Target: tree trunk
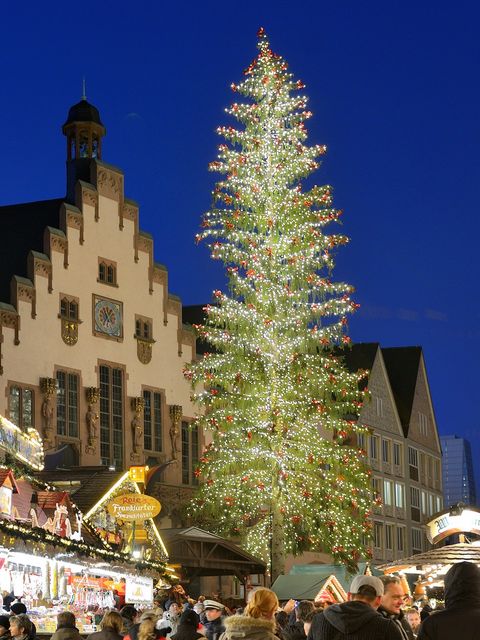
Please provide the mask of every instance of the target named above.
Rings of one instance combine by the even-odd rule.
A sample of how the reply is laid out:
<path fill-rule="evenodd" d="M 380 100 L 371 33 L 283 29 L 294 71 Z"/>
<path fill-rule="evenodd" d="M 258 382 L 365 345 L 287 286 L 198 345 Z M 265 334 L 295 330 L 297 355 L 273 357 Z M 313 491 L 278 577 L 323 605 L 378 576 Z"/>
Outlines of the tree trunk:
<path fill-rule="evenodd" d="M 284 574 L 285 570 L 285 542 L 284 515 L 281 511 L 282 505 L 282 495 L 277 487 L 273 492 L 271 506 L 271 541 L 270 558 L 271 582 L 273 583 L 279 575 Z"/>

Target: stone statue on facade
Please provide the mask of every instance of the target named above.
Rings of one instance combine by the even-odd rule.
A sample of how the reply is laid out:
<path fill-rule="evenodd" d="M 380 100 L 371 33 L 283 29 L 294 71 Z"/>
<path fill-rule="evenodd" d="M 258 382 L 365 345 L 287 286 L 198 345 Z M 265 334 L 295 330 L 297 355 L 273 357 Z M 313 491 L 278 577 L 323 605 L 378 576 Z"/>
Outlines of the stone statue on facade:
<path fill-rule="evenodd" d="M 138 461 L 141 453 L 144 447 L 144 442 L 143 438 L 144 434 L 143 423 L 144 399 L 141 396 L 133 399 L 132 406 L 135 412 L 134 416 L 131 422 L 132 440 L 132 448 L 131 459 Z"/>
<path fill-rule="evenodd" d="M 169 432 L 171 443 L 171 456 L 172 460 L 178 460 L 178 447 L 179 425 L 182 415 L 182 407 L 178 405 L 171 405 L 169 410 L 171 423 L 170 427 Z"/>
<path fill-rule="evenodd" d="M 98 403 L 99 397 L 99 389 L 95 387 L 89 387 L 86 391 L 86 396 L 88 405 L 88 409 L 85 415 L 85 419 L 87 430 L 87 443 L 85 447 L 85 452 L 88 454 L 95 454 L 96 450 L 97 434 L 97 423 L 99 416 L 94 406 Z"/>
<path fill-rule="evenodd" d="M 53 404 L 53 396 L 56 392 L 56 380 L 53 378 L 41 378 L 40 383 L 41 390 L 43 394 L 43 399 L 41 409 L 43 428 L 43 437 L 45 448 L 49 448 L 53 446 L 54 420 L 54 414 L 55 410 Z"/>

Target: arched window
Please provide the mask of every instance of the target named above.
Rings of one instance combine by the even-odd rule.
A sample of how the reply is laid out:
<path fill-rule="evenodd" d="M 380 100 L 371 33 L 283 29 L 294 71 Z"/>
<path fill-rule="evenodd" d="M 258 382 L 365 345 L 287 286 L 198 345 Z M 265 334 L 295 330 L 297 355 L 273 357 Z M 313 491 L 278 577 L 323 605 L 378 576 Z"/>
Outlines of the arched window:
<path fill-rule="evenodd" d="M 60 301 L 60 316 L 64 319 L 78 321 L 79 317 L 79 309 L 78 300 L 67 297 L 63 297 Z"/>
<path fill-rule="evenodd" d="M 113 265 L 108 265 L 107 268 L 107 283 L 111 284 L 115 283 L 115 267 L 114 269 Z"/>
<path fill-rule="evenodd" d="M 98 152 L 99 154 L 99 145 L 98 136 L 95 134 L 93 134 L 92 141 L 92 158 L 97 158 L 99 157 Z"/>
<path fill-rule="evenodd" d="M 81 131 L 79 135 L 79 156 L 80 158 L 84 158 L 89 156 L 89 147 L 88 132 L 86 131 Z"/>
<path fill-rule="evenodd" d="M 107 284 L 115 286 L 117 285 L 117 267 L 115 262 L 103 258 L 99 258 L 99 262 L 98 281 Z"/>
<path fill-rule="evenodd" d="M 75 136 L 70 136 L 69 141 L 70 157 L 71 159 L 75 159 L 76 155 L 76 143 Z"/>

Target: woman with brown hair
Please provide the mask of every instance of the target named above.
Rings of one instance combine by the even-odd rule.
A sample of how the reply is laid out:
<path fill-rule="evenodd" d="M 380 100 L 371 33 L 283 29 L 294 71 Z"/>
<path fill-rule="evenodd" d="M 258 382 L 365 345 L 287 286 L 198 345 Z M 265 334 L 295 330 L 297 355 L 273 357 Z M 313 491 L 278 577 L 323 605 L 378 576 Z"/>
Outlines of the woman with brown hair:
<path fill-rule="evenodd" d="M 123 636 L 121 635 L 123 628 L 123 620 L 121 614 L 115 611 L 108 611 L 104 616 L 100 624 L 102 630 L 91 634 L 87 638 L 87 640 L 123 640 Z"/>
<path fill-rule="evenodd" d="M 275 621 L 275 614 L 279 606 L 278 598 L 274 592 L 266 588 L 260 588 L 254 592 L 242 615 L 234 615 L 224 620 L 226 631 L 221 635 L 220 640 L 232 640 L 241 636 L 243 640 L 279 640 L 275 633 L 276 624 Z"/>

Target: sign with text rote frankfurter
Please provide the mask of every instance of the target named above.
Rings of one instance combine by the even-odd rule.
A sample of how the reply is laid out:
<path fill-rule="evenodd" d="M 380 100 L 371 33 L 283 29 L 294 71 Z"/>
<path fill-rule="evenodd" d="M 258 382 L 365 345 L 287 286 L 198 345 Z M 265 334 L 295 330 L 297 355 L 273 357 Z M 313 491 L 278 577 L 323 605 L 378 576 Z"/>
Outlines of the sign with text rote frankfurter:
<path fill-rule="evenodd" d="M 141 494 L 131 493 L 118 496 L 108 503 L 108 511 L 115 519 L 127 522 L 138 522 L 147 520 L 156 516 L 161 511 L 161 503 L 153 497 Z"/>

